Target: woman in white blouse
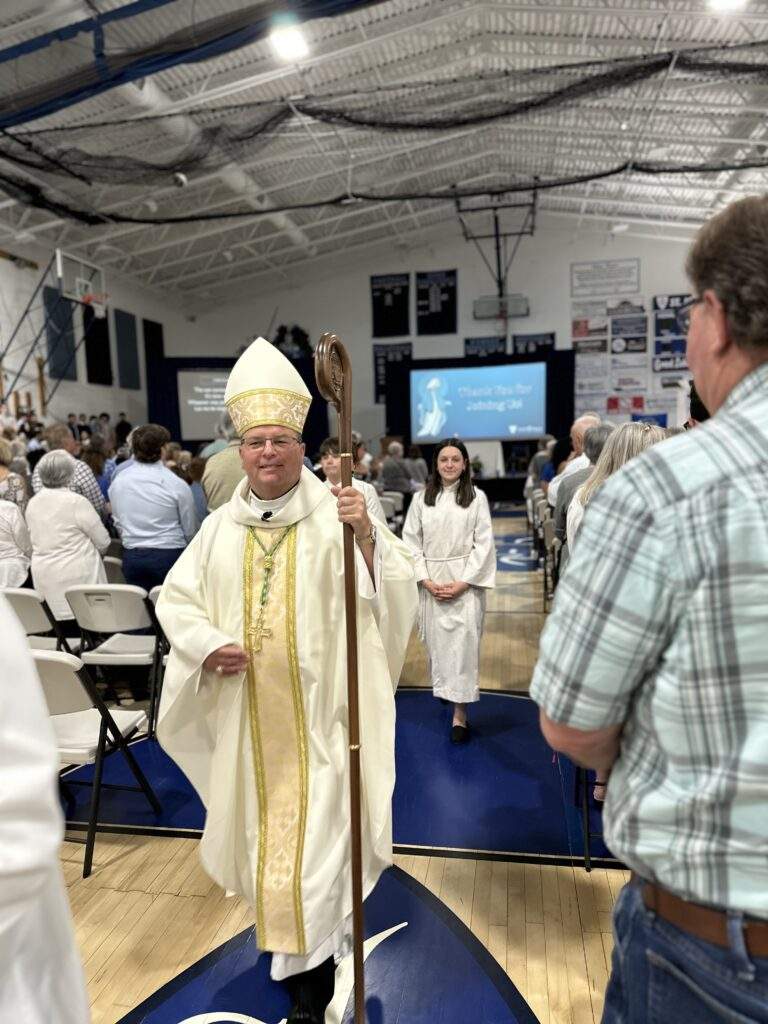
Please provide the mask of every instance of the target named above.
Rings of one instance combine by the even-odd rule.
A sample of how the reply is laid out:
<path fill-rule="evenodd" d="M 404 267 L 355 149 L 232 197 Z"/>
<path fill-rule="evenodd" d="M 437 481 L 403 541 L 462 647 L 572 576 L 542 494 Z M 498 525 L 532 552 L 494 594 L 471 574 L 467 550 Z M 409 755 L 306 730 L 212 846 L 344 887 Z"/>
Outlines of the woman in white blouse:
<path fill-rule="evenodd" d="M 17 588 L 22 587 L 29 573 L 31 549 L 31 543 L 28 531 L 19 507 L 13 502 L 0 499 L 0 587 Z"/>
<path fill-rule="evenodd" d="M 75 471 L 75 459 L 64 450 L 55 450 L 45 455 L 37 465 L 42 489 L 31 498 L 27 507 L 26 518 L 32 544 L 31 568 L 34 586 L 46 600 L 56 620 L 65 624 L 65 632 L 72 633 L 73 614 L 64 594 L 65 588 L 76 585 L 108 582 L 101 556 L 107 549 L 111 540 L 98 514 L 86 498 L 68 489 Z"/>
<path fill-rule="evenodd" d="M 485 494 L 473 487 L 468 453 L 462 441 L 450 437 L 435 448 L 431 475 L 424 490 L 415 493 L 403 531 L 403 539 L 416 555 L 416 577 L 420 584 L 419 634 L 427 649 L 433 695 L 454 704 L 451 739 L 455 743 L 465 742 L 469 736 L 466 705 L 479 700 L 480 645 L 483 628 L 486 591 L 495 586 L 496 557 L 489 506 Z"/>

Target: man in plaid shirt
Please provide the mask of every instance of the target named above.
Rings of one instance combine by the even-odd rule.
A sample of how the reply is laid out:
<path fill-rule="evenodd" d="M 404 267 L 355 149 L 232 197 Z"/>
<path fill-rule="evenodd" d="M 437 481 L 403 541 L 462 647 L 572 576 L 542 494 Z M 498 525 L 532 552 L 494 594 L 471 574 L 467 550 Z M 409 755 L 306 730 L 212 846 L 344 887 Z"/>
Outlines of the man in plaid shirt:
<path fill-rule="evenodd" d="M 75 472 L 69 489 L 88 499 L 100 515 L 104 515 L 105 509 L 105 502 L 100 488 L 90 467 L 78 459 L 75 463 Z M 47 428 L 45 432 L 45 437 L 49 451 L 63 449 L 74 457 L 78 453 L 80 446 L 73 438 L 68 426 L 62 423 L 56 423 Z M 33 492 L 37 493 L 42 487 L 37 466 L 32 475 L 31 484 Z"/>
<path fill-rule="evenodd" d="M 552 746 L 582 765 L 611 772 L 604 812 L 605 842 L 634 872 L 614 911 L 615 945 L 603 1024 L 768 1022 L 768 202 L 768 197 L 749 197 L 725 209 L 702 228 L 686 261 L 694 295 L 680 317 L 688 338 L 687 358 L 702 400 L 713 415 L 706 423 L 649 449 L 608 480 L 592 500 L 543 636 L 530 694 L 540 706 L 542 731 Z"/>

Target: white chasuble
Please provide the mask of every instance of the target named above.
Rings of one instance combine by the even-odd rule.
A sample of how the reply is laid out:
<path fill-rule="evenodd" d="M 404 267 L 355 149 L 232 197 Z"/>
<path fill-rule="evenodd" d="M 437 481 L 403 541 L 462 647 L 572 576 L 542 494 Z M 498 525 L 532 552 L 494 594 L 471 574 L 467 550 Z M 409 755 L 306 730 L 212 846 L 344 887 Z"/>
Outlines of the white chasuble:
<path fill-rule="evenodd" d="M 249 504 L 247 482 L 238 488 L 228 504 L 207 517 L 196 537 L 168 574 L 156 609 L 172 646 L 161 698 L 158 738 L 199 792 L 208 813 L 200 850 L 203 867 L 220 886 L 244 897 L 254 909 L 259 948 L 304 957 L 328 939 L 351 912 L 346 663 L 342 532 L 335 499 L 320 481 L 305 469 L 295 494 L 266 524 Z M 357 566 L 364 892 L 368 894 L 392 859 L 391 798 L 394 785 L 394 696 L 416 610 L 417 599 L 412 554 L 384 525 L 378 522 L 373 582 L 358 551 Z M 201 668 L 209 653 L 230 642 L 246 648 L 249 668 L 242 675 L 222 677 Z M 264 578 L 269 558 L 269 578 L 265 596 Z"/>
<path fill-rule="evenodd" d="M 475 498 L 466 509 L 458 505 L 455 498 L 458 485 L 454 484 L 439 491 L 434 506 L 424 505 L 424 490 L 416 493 L 410 506 L 402 536 L 416 557 L 416 578 L 420 581 L 428 579 L 438 583 L 461 581 L 469 584 L 468 591 L 449 601 L 439 601 L 424 588 L 420 587 L 419 634 L 427 649 L 431 681 L 434 695 L 457 704 L 479 700 L 480 646 L 484 622 L 486 591 L 495 586 L 496 556 L 489 505 L 484 493 L 475 487 Z"/>

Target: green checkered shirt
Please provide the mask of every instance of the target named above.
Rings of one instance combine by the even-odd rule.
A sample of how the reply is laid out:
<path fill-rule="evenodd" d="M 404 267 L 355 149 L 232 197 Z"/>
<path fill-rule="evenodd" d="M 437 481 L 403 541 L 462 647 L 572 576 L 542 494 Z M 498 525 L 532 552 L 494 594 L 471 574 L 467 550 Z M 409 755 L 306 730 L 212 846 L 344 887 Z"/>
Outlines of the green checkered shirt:
<path fill-rule="evenodd" d="M 589 731 L 624 722 L 619 758 L 613 768 L 604 811 L 605 840 L 615 855 L 642 875 L 688 899 L 768 917 L 768 363 L 739 382 L 715 417 L 693 430 L 653 446 L 607 481 L 589 504 L 577 545 L 562 580 L 542 640 L 530 694 L 554 722 Z"/>

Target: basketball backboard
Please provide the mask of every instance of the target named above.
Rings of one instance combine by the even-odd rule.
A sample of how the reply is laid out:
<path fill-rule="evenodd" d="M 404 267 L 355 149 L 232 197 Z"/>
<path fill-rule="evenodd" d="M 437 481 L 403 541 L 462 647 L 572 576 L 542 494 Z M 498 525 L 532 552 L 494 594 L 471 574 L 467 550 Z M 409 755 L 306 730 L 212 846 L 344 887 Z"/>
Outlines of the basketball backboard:
<path fill-rule="evenodd" d="M 102 295 L 106 292 L 103 270 L 95 264 L 57 249 L 56 254 L 55 267 L 60 289 L 64 296 L 74 301 L 82 302 L 84 296 Z"/>

